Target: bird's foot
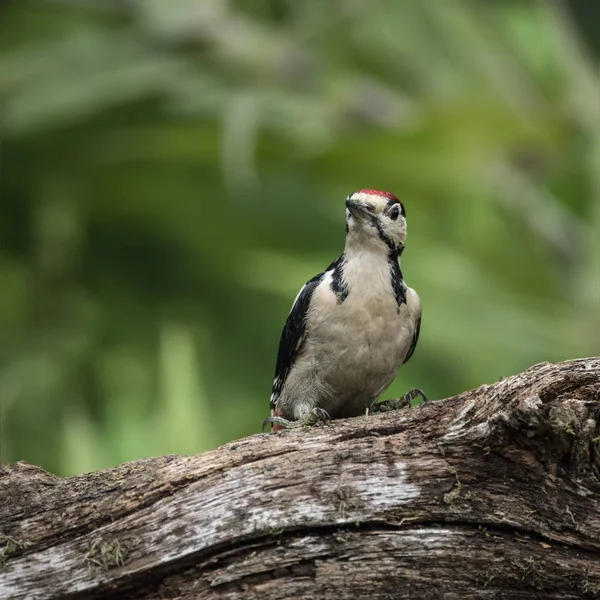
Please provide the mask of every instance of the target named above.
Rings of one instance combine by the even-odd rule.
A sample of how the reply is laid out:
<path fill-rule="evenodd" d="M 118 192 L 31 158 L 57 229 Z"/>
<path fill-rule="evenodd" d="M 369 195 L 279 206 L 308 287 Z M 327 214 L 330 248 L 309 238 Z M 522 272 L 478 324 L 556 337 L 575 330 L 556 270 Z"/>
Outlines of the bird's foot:
<path fill-rule="evenodd" d="M 262 427 L 263 433 L 267 424 L 273 425 L 273 431 L 280 429 L 292 429 L 302 427 L 310 427 L 326 423 L 331 420 L 330 415 L 323 408 L 315 407 L 307 417 L 295 421 L 291 421 L 277 416 L 273 416 L 268 418 L 263 422 Z"/>
<path fill-rule="evenodd" d="M 422 390 L 418 388 L 413 388 L 403 396 L 401 400 L 407 403 L 408 407 L 413 407 L 413 401 L 419 397 L 423 398 L 421 404 L 427 404 L 431 402 L 426 396 Z"/>
<path fill-rule="evenodd" d="M 427 404 L 431 402 L 420 388 L 413 388 L 401 397 L 383 401 L 379 403 L 375 403 L 370 407 L 369 412 L 385 412 L 402 409 L 403 408 L 408 408 L 413 406 L 413 401 L 420 396 L 423 400 L 422 404 Z"/>

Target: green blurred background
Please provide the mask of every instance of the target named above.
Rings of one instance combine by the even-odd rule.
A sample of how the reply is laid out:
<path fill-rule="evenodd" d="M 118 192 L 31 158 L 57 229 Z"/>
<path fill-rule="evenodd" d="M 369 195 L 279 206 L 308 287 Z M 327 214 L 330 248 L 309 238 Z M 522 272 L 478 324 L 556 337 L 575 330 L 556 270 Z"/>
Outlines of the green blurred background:
<path fill-rule="evenodd" d="M 0 445 L 2 462 L 27 460 L 60 474 L 83 472 L 150 455 L 199 452 L 258 431 L 266 415 L 280 332 L 297 289 L 341 253 L 344 241 L 344 198 L 364 186 L 390 190 L 404 200 L 410 236 L 402 265 L 408 283 L 420 293 L 425 311 L 418 350 L 384 397 L 394 397 L 417 385 L 438 399 L 520 371 L 537 362 L 600 354 L 600 165 L 599 2 L 444 0 L 114 0 L 16 1 L 0 6 L 1 201 L 0 206 Z"/>

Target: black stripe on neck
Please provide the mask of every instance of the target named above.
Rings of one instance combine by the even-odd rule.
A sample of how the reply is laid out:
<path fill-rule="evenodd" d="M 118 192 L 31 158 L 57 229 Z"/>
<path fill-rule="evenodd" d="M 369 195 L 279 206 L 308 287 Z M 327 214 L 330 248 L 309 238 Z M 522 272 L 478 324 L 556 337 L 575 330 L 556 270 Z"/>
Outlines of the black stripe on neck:
<path fill-rule="evenodd" d="M 344 278 L 344 273 L 343 271 L 345 263 L 345 259 L 344 254 L 331 265 L 332 273 L 331 289 L 338 298 L 338 303 L 341 303 L 345 301 L 349 292 L 347 284 Z"/>
<path fill-rule="evenodd" d="M 373 225 L 376 229 L 379 237 L 388 247 L 391 252 L 397 252 L 397 247 L 393 240 L 384 232 L 379 219 L 375 216 L 371 216 L 370 219 Z"/>
<path fill-rule="evenodd" d="M 391 283 L 398 306 L 398 311 L 402 304 L 407 304 L 406 293 L 406 287 L 403 281 L 403 275 L 398 260 L 404 249 L 403 245 L 397 246 L 395 242 L 385 233 L 378 218 L 372 215 L 371 220 L 380 238 L 388 246 L 388 261 L 390 269 Z"/>
<path fill-rule="evenodd" d="M 399 309 L 402 304 L 407 304 L 406 291 L 406 287 L 403 281 L 403 275 L 398 260 L 405 246 L 401 246 L 390 251 L 388 255 L 388 261 L 390 269 L 391 284 Z"/>

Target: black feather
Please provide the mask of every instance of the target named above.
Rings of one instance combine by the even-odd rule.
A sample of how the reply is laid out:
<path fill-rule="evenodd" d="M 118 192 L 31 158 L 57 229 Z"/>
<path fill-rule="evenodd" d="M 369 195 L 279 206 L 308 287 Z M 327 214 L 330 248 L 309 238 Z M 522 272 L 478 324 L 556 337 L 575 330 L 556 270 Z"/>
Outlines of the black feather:
<path fill-rule="evenodd" d="M 421 322 L 421 316 L 419 316 L 416 326 L 411 345 L 405 358 L 403 364 L 409 360 L 413 354 L 417 344 L 419 338 Z"/>
<path fill-rule="evenodd" d="M 338 299 L 338 303 L 341 303 L 345 301 L 349 292 L 347 285 L 343 277 L 344 273 L 343 271 L 345 262 L 343 253 L 338 259 L 329 266 L 326 272 L 332 271 L 332 281 L 331 286 L 332 290 L 336 295 Z"/>
<path fill-rule="evenodd" d="M 400 249 L 394 250 L 390 250 L 388 259 L 390 268 L 391 283 L 398 306 L 398 310 L 402 304 L 406 304 L 407 300 L 406 295 L 406 287 L 403 280 L 403 275 L 399 264 L 398 259 L 404 247 L 400 247 Z"/>

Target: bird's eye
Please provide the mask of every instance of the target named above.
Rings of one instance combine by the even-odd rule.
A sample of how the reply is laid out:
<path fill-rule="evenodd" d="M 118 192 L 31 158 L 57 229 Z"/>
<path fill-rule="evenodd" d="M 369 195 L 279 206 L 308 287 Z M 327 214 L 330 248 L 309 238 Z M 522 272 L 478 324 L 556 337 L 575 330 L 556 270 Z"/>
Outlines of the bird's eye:
<path fill-rule="evenodd" d="M 397 204 L 396 206 L 393 206 L 390 212 L 390 218 L 394 221 L 396 221 L 398 218 L 400 214 L 400 210 Z"/>

